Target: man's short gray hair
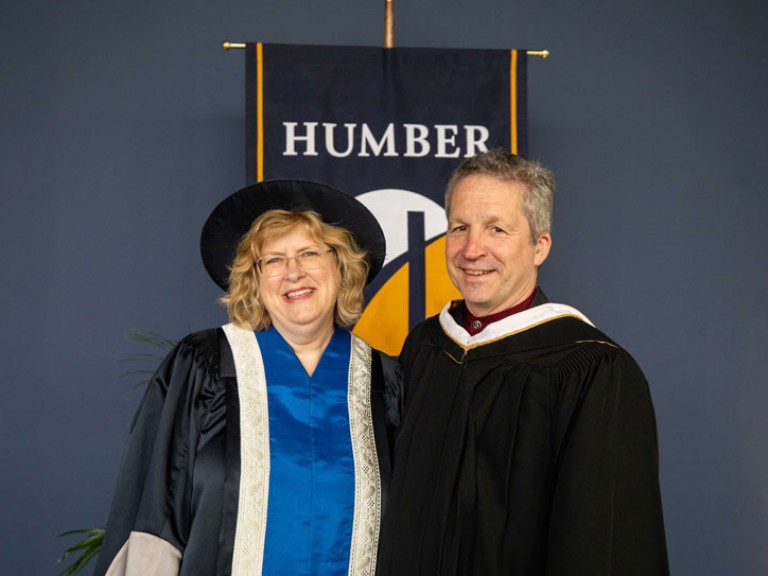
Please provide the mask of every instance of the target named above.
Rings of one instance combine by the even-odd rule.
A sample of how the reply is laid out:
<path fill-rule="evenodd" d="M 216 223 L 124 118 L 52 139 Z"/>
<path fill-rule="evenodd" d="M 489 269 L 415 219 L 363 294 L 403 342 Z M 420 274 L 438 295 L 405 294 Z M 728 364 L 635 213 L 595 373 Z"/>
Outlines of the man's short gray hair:
<path fill-rule="evenodd" d="M 453 171 L 447 185 L 445 195 L 446 214 L 450 215 L 451 198 L 456 185 L 464 178 L 474 175 L 487 175 L 506 182 L 518 182 L 524 185 L 523 210 L 531 231 L 531 240 L 534 244 L 541 235 L 551 231 L 555 179 L 551 172 L 538 163 L 510 153 L 502 148 L 495 148 L 476 155 L 467 159 Z"/>

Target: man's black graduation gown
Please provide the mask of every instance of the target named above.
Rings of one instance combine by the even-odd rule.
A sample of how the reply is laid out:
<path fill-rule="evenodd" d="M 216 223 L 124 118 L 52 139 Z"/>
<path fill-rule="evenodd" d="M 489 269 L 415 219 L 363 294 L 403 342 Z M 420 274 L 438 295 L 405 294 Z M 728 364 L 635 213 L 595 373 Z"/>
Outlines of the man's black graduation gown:
<path fill-rule="evenodd" d="M 401 357 L 404 373 L 405 411 L 397 442 L 389 505 L 384 520 L 377 575 L 381 576 L 480 575 L 654 576 L 668 573 L 658 474 L 657 436 L 654 412 L 646 379 L 630 355 L 585 321 L 578 311 L 556 310 L 560 305 L 547 304 L 503 320 L 471 338 L 447 310 L 419 325 L 407 339 Z M 546 307 L 556 307 L 555 314 L 542 314 Z M 529 319 L 523 322 L 514 319 L 522 314 Z M 483 336 L 493 326 L 498 333 Z"/>

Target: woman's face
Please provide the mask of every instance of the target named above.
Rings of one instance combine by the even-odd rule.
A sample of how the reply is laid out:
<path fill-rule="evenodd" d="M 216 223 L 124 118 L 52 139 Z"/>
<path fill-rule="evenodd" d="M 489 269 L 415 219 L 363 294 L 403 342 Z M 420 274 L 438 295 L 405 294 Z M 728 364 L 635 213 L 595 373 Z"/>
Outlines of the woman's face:
<path fill-rule="evenodd" d="M 341 279 L 335 255 L 330 250 L 328 246 L 311 238 L 304 226 L 296 226 L 284 235 L 265 243 L 262 248 L 261 267 L 259 282 L 261 299 L 275 327 L 281 334 L 297 337 L 318 335 L 333 330 L 334 313 L 339 291 Z"/>

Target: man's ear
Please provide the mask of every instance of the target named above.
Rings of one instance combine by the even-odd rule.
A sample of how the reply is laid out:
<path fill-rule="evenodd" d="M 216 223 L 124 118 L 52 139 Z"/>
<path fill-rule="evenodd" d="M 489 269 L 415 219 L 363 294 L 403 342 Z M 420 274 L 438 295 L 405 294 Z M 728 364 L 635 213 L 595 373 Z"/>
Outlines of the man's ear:
<path fill-rule="evenodd" d="M 535 253 L 535 258 L 534 262 L 536 266 L 540 266 L 546 259 L 551 249 L 552 239 L 549 232 L 546 232 L 539 236 L 536 242 Z"/>

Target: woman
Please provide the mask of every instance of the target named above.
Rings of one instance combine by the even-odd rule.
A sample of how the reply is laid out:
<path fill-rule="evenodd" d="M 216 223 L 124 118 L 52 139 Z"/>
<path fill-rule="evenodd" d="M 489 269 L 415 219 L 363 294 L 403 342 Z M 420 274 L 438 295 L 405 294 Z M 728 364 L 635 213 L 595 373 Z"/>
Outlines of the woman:
<path fill-rule="evenodd" d="M 225 199 L 211 214 L 202 233 L 201 248 L 206 270 L 224 290 L 230 324 L 189 335 L 176 346 L 153 377 L 133 425 L 96 573 L 122 575 L 350 575 L 374 573 L 382 508 L 390 472 L 389 432 L 397 422 L 399 380 L 394 362 L 342 327 L 354 323 L 362 312 L 364 287 L 380 270 L 384 254 L 384 236 L 374 216 L 354 198 L 324 185 L 301 181 L 273 181 L 250 186 Z"/>

